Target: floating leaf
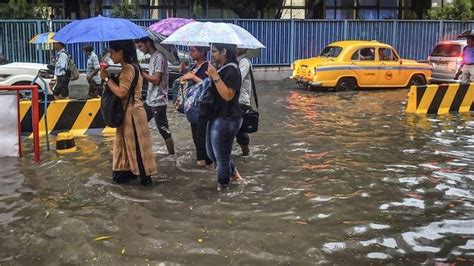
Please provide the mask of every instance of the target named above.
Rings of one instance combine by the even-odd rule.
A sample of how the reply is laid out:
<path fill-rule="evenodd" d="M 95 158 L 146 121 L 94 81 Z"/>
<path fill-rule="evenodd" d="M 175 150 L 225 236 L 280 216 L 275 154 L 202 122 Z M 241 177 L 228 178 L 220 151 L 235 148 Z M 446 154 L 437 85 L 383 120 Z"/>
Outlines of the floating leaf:
<path fill-rule="evenodd" d="M 96 241 L 100 241 L 107 240 L 113 238 L 113 236 L 99 236 L 101 237 L 97 237 L 93 240 Z"/>
<path fill-rule="evenodd" d="M 123 255 L 125 254 L 125 248 L 124 246 L 121 250 L 120 254 Z"/>
<path fill-rule="evenodd" d="M 198 239 L 196 240 L 200 243 L 203 243 L 203 239 Z"/>
<path fill-rule="evenodd" d="M 45 214 L 44 219 L 48 218 L 50 216 L 50 212 L 48 211 L 46 211 Z"/>

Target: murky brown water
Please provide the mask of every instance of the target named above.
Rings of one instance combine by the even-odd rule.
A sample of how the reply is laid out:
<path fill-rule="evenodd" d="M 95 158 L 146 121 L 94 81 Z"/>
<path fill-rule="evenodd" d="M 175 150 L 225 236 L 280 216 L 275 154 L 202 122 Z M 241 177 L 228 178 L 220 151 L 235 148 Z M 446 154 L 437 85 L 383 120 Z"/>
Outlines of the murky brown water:
<path fill-rule="evenodd" d="M 21 160 L 13 158 L 0 160 L 0 265 L 82 264 L 111 265 L 131 264 L 172 265 L 184 264 L 215 265 L 239 264 L 252 265 L 368 264 L 373 263 L 414 264 L 447 261 L 472 265 L 474 257 L 474 117 L 470 115 L 453 115 L 423 118 L 404 114 L 404 107 L 407 91 L 369 91 L 353 93 L 318 93 L 289 88 L 291 83 L 276 83 L 260 83 L 261 131 L 252 136 L 251 157 L 241 157 L 236 146 L 234 151 L 236 164 L 246 180 L 245 184 L 232 186 L 228 194 L 217 193 L 214 173 L 194 167 L 194 152 L 189 127 L 184 117 L 172 111 L 170 117 L 177 146 L 177 156 L 167 156 L 161 138 L 155 128 L 153 134 L 160 173 L 153 188 L 144 188 L 138 185 L 118 186 L 110 182 L 111 138 L 93 137 L 75 139 L 80 152 L 64 156 L 43 152 L 41 165 L 32 165 L 32 154 Z M 109 240 L 93 241 L 99 236 L 112 236 Z"/>

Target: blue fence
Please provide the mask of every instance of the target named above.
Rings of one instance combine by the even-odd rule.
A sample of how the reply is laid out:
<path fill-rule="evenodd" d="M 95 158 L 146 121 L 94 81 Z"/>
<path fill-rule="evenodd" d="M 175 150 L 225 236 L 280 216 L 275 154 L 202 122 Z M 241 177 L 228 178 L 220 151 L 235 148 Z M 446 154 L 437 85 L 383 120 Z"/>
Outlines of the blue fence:
<path fill-rule="evenodd" d="M 447 21 L 381 20 L 291 20 L 263 20 L 233 19 L 231 20 L 212 20 L 234 23 L 246 29 L 259 39 L 267 48 L 262 51 L 259 57 L 252 60 L 255 65 L 270 65 L 274 66 L 291 64 L 295 59 L 310 57 L 318 54 L 328 44 L 335 41 L 352 39 L 367 40 L 378 40 L 390 44 L 395 47 L 403 58 L 422 60 L 426 59 L 437 41 L 453 39 L 463 30 L 474 28 L 474 22 Z M 62 20 L 51 21 L 37 20 L 0 20 L 0 53 L 11 61 L 48 63 L 53 53 L 47 46 L 32 45 L 27 42 L 35 35 L 50 30 L 56 31 L 71 21 Z M 84 69 L 86 64 L 86 58 L 82 50 L 83 44 L 67 45 L 66 49 L 73 55 L 75 61 L 80 69 Z M 133 20 L 139 25 L 149 26 L 157 20 Z M 96 51 L 103 51 L 105 43 L 94 43 L 93 45 Z"/>

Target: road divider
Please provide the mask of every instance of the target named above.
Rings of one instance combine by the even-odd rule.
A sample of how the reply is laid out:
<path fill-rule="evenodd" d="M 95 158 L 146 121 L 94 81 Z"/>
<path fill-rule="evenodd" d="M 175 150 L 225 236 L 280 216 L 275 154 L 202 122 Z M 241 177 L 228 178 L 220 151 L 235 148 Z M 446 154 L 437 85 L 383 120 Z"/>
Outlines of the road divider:
<path fill-rule="evenodd" d="M 426 114 L 436 114 L 440 115 L 452 112 L 467 112 L 474 111 L 474 83 L 468 84 L 459 84 L 455 83 L 453 84 L 426 85 L 420 86 L 412 86 L 408 94 L 408 101 L 406 111 L 407 113 Z"/>
<path fill-rule="evenodd" d="M 44 114 L 44 103 L 40 103 L 40 118 L 39 127 L 40 135 L 44 135 L 46 133 L 45 126 L 45 118 L 48 126 L 48 133 L 55 135 L 60 132 L 69 131 L 75 136 L 94 135 L 110 135 L 115 133 L 115 129 L 107 127 L 104 122 L 100 110 L 100 98 L 95 99 L 85 100 L 68 99 L 66 100 L 56 100 L 48 103 L 47 108 L 47 118 Z M 31 101 L 22 101 L 20 104 L 20 115 L 22 130 L 23 134 L 32 132 L 31 123 Z"/>

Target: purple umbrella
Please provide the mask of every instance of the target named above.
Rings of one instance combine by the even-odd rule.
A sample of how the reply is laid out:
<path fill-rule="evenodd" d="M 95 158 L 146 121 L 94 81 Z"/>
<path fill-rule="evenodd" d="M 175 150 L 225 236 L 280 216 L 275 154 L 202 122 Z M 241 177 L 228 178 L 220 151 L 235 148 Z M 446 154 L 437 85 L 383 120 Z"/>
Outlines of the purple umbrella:
<path fill-rule="evenodd" d="M 165 36 L 168 36 L 175 32 L 176 30 L 185 25 L 189 23 L 194 21 L 193 19 L 177 18 L 168 18 L 163 20 L 162 20 L 149 26 L 149 29 Z"/>

